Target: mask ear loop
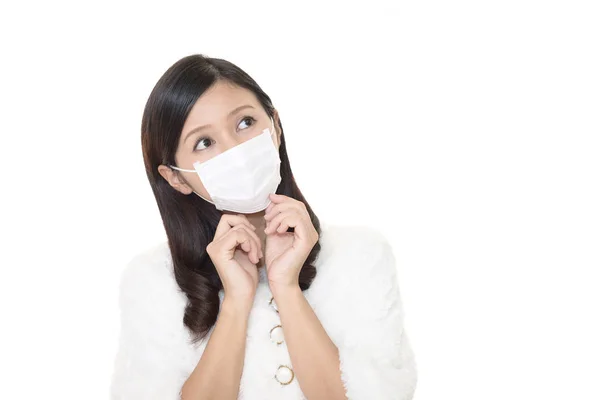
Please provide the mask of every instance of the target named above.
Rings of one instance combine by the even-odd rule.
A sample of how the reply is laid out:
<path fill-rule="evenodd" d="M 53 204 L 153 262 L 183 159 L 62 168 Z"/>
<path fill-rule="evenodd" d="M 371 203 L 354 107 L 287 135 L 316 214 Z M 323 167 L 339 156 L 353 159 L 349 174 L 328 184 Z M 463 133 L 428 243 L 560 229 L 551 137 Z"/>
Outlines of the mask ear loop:
<path fill-rule="evenodd" d="M 187 169 L 180 168 L 169 164 L 168 166 L 173 169 L 186 172 L 196 172 L 195 170 Z"/>
<path fill-rule="evenodd" d="M 271 116 L 272 126 L 271 135 L 276 135 L 276 131 L 274 125 L 274 120 Z"/>
<path fill-rule="evenodd" d="M 205 198 L 198 193 L 194 191 L 193 191 L 194 193 L 204 200 L 216 206 L 215 203 Z"/>
<path fill-rule="evenodd" d="M 185 169 L 177 167 L 174 166 L 169 164 L 169 167 L 176 170 L 187 172 L 196 172 L 196 170 Z M 214 205 L 216 204 L 212 201 L 207 199 L 202 196 L 197 192 L 194 189 L 193 191 L 194 193 L 201 198 L 206 201 Z"/>

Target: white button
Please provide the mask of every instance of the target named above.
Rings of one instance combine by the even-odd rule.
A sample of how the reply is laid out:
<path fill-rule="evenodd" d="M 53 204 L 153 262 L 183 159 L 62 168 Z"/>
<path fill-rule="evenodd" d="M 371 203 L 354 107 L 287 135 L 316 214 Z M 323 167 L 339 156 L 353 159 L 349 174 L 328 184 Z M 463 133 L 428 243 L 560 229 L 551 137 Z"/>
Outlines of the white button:
<path fill-rule="evenodd" d="M 273 298 L 272 296 L 269 302 L 269 305 L 275 309 L 275 311 L 279 313 L 278 309 L 274 300 L 274 296 Z"/>
<path fill-rule="evenodd" d="M 278 345 L 284 342 L 284 334 L 283 329 L 281 325 L 276 325 L 278 326 L 273 327 L 270 332 L 270 337 L 271 341 L 272 341 Z"/>
<path fill-rule="evenodd" d="M 292 370 L 292 369 L 287 366 L 283 365 L 280 365 L 275 375 L 276 380 L 282 385 L 286 385 L 290 383 L 291 383 L 294 378 L 294 374 Z"/>

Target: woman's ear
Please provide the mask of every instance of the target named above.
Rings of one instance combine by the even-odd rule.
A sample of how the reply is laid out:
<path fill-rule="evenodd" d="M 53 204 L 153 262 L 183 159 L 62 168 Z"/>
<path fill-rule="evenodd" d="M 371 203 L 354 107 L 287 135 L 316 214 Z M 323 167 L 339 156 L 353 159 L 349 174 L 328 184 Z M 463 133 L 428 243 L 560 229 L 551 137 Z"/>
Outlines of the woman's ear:
<path fill-rule="evenodd" d="M 273 116 L 274 128 L 277 134 L 276 134 L 278 146 L 278 148 L 281 143 L 281 133 L 279 122 L 279 117 L 278 113 L 276 109 L 274 109 L 273 114 Z"/>
<path fill-rule="evenodd" d="M 165 165 L 158 165 L 158 171 L 163 178 L 176 190 L 183 194 L 187 195 L 193 192 L 193 190 L 183 179 L 178 172 Z"/>

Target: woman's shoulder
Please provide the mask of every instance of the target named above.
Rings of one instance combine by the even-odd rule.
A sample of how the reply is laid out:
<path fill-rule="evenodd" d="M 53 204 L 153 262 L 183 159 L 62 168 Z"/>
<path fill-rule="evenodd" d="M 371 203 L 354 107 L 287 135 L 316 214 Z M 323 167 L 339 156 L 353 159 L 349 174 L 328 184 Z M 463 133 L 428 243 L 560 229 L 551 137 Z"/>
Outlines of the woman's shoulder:
<path fill-rule="evenodd" d="M 385 235 L 380 229 L 371 225 L 363 224 L 346 224 L 325 222 L 321 224 L 321 233 L 320 237 L 323 241 L 340 244 L 360 244 L 369 246 L 388 243 L 387 237 Z"/>
<path fill-rule="evenodd" d="M 369 225 L 349 224 L 323 224 L 320 237 L 321 250 L 315 262 L 317 270 L 317 276 L 311 287 L 313 292 L 330 293 L 335 290 L 346 291 L 352 291 L 359 287 L 365 290 L 368 286 L 365 281 L 379 281 L 391 279 L 396 279 L 396 262 L 393 250 L 389 240 L 383 232 L 377 228 Z"/>
<path fill-rule="evenodd" d="M 147 245 L 140 249 L 129 258 L 123 271 L 123 275 L 146 273 L 150 272 L 154 274 L 164 274 L 170 270 L 172 264 L 170 251 L 167 240 L 163 240 Z"/>
<path fill-rule="evenodd" d="M 146 246 L 130 258 L 121 274 L 119 296 L 119 303 L 122 310 L 134 310 L 138 312 L 164 312 L 162 316 L 175 321 L 180 321 L 186 303 L 186 299 L 176 282 L 174 275 L 170 250 L 167 240 Z"/>
<path fill-rule="evenodd" d="M 163 286 L 167 286 L 174 281 L 172 262 L 169 246 L 166 240 L 146 246 L 133 255 L 126 263 L 121 275 L 121 286 L 126 285 L 135 287 L 138 286 L 143 287 L 159 285 Z"/>
<path fill-rule="evenodd" d="M 365 267 L 372 266 L 378 264 L 373 261 L 390 261 L 389 258 L 394 256 L 392 247 L 386 235 L 379 229 L 370 225 L 358 224 L 327 224 L 322 224 L 322 231 L 320 237 L 321 249 L 319 260 L 323 264 L 327 263 L 335 266 L 343 264 L 342 268 L 346 269 L 354 267 L 358 268 L 365 273 Z"/>

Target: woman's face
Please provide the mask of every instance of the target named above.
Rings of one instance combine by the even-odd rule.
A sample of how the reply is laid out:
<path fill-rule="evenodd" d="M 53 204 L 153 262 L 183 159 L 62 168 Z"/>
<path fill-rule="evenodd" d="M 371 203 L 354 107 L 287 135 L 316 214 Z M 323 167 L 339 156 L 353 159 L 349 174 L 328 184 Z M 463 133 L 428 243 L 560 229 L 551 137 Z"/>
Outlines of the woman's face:
<path fill-rule="evenodd" d="M 204 162 L 222 153 L 227 150 L 261 134 L 265 128 L 272 129 L 271 120 L 252 92 L 226 81 L 218 81 L 199 98 L 192 108 L 183 126 L 175 156 L 176 167 L 194 170 L 193 163 L 197 161 Z M 165 165 L 160 165 L 158 169 L 160 174 L 169 182 L 172 187 L 184 194 L 189 194 L 195 191 L 205 198 L 213 201 L 195 172 L 176 171 Z M 277 129 L 277 112 L 275 112 L 274 120 L 277 133 L 274 138 L 274 143 L 277 149 L 280 144 L 280 133 Z"/>

